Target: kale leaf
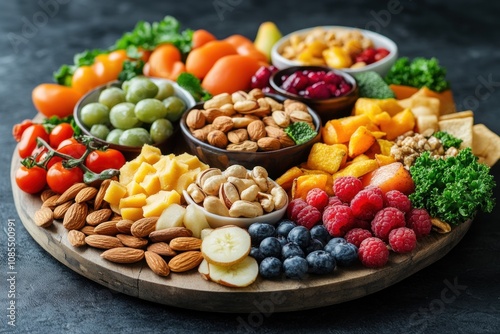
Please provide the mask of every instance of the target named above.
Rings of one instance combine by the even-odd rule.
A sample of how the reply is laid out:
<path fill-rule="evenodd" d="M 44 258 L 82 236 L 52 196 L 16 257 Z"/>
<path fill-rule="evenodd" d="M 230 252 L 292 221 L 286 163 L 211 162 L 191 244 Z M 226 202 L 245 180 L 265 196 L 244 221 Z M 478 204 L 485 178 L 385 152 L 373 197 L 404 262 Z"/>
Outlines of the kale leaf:
<path fill-rule="evenodd" d="M 412 62 L 406 57 L 400 57 L 390 69 L 385 78 L 385 80 L 388 84 L 405 85 L 418 88 L 426 87 L 436 92 L 441 92 L 449 88 L 449 83 L 446 79 L 446 69 L 439 65 L 437 58 L 432 58 L 428 59 L 420 57 L 414 58 Z"/>

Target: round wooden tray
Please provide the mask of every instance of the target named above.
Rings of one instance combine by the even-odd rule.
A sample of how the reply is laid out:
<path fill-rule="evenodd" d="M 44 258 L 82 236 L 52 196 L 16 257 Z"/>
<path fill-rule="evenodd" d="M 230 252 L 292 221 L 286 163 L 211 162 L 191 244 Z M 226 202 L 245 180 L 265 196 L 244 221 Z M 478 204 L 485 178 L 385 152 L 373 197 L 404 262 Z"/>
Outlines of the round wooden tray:
<path fill-rule="evenodd" d="M 301 281 L 285 279 L 275 281 L 259 279 L 248 288 L 229 288 L 204 280 L 196 270 L 185 273 L 172 273 L 166 278 L 158 276 L 149 269 L 145 261 L 131 265 L 122 265 L 109 262 L 100 257 L 101 251 L 89 247 L 75 248 L 67 241 L 67 230 L 57 221 L 47 229 L 36 226 L 33 220 L 34 213 L 41 207 L 40 197 L 27 194 L 19 190 L 13 179 L 20 162 L 16 149 L 11 162 L 11 179 L 15 205 L 23 225 L 37 243 L 56 259 L 74 271 L 106 287 L 132 296 L 162 304 L 190 309 L 215 312 L 238 313 L 260 312 L 262 308 L 269 310 L 272 306 L 275 312 L 292 311 L 326 306 L 356 299 L 383 289 L 400 281 L 443 257 L 460 241 L 470 227 L 471 220 L 455 228 L 448 234 L 433 233 L 419 242 L 416 250 L 410 254 L 400 255 L 391 253 L 389 263 L 381 269 L 368 269 L 359 265 L 344 269 L 338 267 L 332 275 L 324 276 L 316 276 L 312 275 Z"/>

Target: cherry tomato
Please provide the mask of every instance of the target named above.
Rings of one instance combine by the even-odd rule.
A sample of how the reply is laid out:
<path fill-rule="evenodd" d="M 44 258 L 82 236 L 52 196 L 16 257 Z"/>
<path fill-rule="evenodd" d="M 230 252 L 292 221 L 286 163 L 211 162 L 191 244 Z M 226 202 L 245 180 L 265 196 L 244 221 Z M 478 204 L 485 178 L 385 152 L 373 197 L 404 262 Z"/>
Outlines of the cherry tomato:
<path fill-rule="evenodd" d="M 38 146 L 40 147 L 35 147 L 31 154 L 32 157 L 35 157 L 36 162 L 37 162 L 41 161 L 44 156 L 46 155 L 47 149 L 45 146 Z"/>
<path fill-rule="evenodd" d="M 47 117 L 56 116 L 61 118 L 69 116 L 73 114 L 73 109 L 82 95 L 72 88 L 56 84 L 50 84 L 41 84 L 34 88 L 32 92 L 32 100 L 37 111 Z"/>
<path fill-rule="evenodd" d="M 111 55 L 103 54 L 96 57 L 95 61 L 92 67 L 97 77 L 98 85 L 105 84 L 112 81 L 117 80 L 118 76 L 122 69 L 123 63 L 123 59 L 114 59 L 109 56 Z"/>
<path fill-rule="evenodd" d="M 100 173 L 104 170 L 112 168 L 113 169 L 119 169 L 125 164 L 126 160 L 122 153 L 120 151 L 113 149 L 107 149 L 106 151 L 96 150 L 92 152 L 88 155 L 86 159 L 85 164 L 89 169 L 96 173 Z"/>
<path fill-rule="evenodd" d="M 83 174 L 82 170 L 78 167 L 68 169 L 64 168 L 61 161 L 57 162 L 48 169 L 46 177 L 47 183 L 52 190 L 57 193 L 61 194 L 71 186 L 76 183 L 83 182 Z"/>
<path fill-rule="evenodd" d="M 45 141 L 49 141 L 49 135 L 43 126 L 39 124 L 34 124 L 26 128 L 21 137 L 21 139 L 18 145 L 18 150 L 20 157 L 24 159 L 30 155 L 37 146 L 37 138 L 39 137 L 45 140 Z"/>
<path fill-rule="evenodd" d="M 78 143 L 78 141 L 73 137 L 66 139 L 61 142 L 57 147 L 57 149 L 59 149 L 65 146 L 72 144 Z"/>
<path fill-rule="evenodd" d="M 19 123 L 14 125 L 12 129 L 12 134 L 15 140 L 18 142 L 21 140 L 22 134 L 28 127 L 34 124 L 31 119 L 26 119 Z"/>
<path fill-rule="evenodd" d="M 36 166 L 29 168 L 24 166 L 20 166 L 15 175 L 15 179 L 16 183 L 21 190 L 27 193 L 34 194 L 39 192 L 45 187 L 46 183 L 46 179 L 47 171 L 40 167 Z"/>
<path fill-rule="evenodd" d="M 51 147 L 56 148 L 60 145 L 61 142 L 72 137 L 74 133 L 74 131 L 70 123 L 60 123 L 53 128 L 49 136 L 49 143 Z"/>
<path fill-rule="evenodd" d="M 86 150 L 86 146 L 80 143 L 74 143 L 62 147 L 57 149 L 57 152 L 65 154 L 77 159 L 82 157 Z M 50 169 L 55 163 L 60 162 L 64 159 L 61 158 L 56 156 L 53 156 L 49 161 L 46 166 L 47 169 Z M 41 160 L 45 158 L 47 153 L 45 152 L 41 158 L 39 159 Z"/>
<path fill-rule="evenodd" d="M 93 68 L 90 66 L 82 66 L 77 68 L 74 73 L 72 79 L 72 87 L 78 92 L 82 95 L 86 93 L 99 85 L 99 79 Z"/>

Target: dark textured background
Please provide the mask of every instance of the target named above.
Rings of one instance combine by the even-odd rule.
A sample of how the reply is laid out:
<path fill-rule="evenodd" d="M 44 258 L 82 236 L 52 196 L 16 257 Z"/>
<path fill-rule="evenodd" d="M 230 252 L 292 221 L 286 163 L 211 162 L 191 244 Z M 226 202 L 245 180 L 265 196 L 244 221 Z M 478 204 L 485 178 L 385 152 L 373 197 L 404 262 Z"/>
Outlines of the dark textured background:
<path fill-rule="evenodd" d="M 436 56 L 447 69 L 458 106 L 475 110 L 475 120 L 500 133 L 499 109 L 500 105 L 500 51 L 498 47 L 500 3 L 496 1 L 374 1 L 362 0 L 340 1 L 285 1 L 218 0 L 218 4 L 226 4 L 228 10 L 221 14 L 216 11 L 213 1 L 81 1 L 61 0 L 21 1 L 1 1 L 0 8 L 0 68 L 1 158 L 0 206 L 2 230 L 0 234 L 0 305 L 1 333 L 13 330 L 7 326 L 7 246 L 6 225 L 9 218 L 15 221 L 17 246 L 16 325 L 19 333 L 77 333 L 132 332 L 155 333 L 203 332 L 208 333 L 235 332 L 242 329 L 241 320 L 256 326 L 246 328 L 263 333 L 287 332 L 366 333 L 381 332 L 404 333 L 498 333 L 500 329 L 500 246 L 499 207 L 490 215 L 480 214 L 463 240 L 443 259 L 399 283 L 382 291 L 358 300 L 308 311 L 258 316 L 257 312 L 243 315 L 205 313 L 158 305 L 111 291 L 73 272 L 55 260 L 30 237 L 22 225 L 14 207 L 9 176 L 9 167 L 15 143 L 10 134 L 12 124 L 36 115 L 30 97 L 31 91 L 37 84 L 50 81 L 52 74 L 61 64 L 71 62 L 73 54 L 88 48 L 108 47 L 125 31 L 131 30 L 138 20 L 156 21 L 169 14 L 179 19 L 185 28 L 206 28 L 221 38 L 236 32 L 254 38 L 259 23 L 266 20 L 275 21 L 283 33 L 316 25 L 344 25 L 377 30 L 391 38 L 399 45 L 400 54 L 407 56 Z M 33 19 L 40 19 L 37 30 L 15 49 L 7 37 L 10 32 L 23 37 L 22 28 L 26 20 L 33 23 Z M 58 9 L 44 23 L 40 3 L 58 3 Z M 400 13 L 387 15 L 390 3 L 399 3 Z M 498 164 L 492 171 L 498 183 L 500 174 Z M 453 291 L 450 284 L 460 286 Z M 499 197 L 498 187 L 494 194 Z"/>

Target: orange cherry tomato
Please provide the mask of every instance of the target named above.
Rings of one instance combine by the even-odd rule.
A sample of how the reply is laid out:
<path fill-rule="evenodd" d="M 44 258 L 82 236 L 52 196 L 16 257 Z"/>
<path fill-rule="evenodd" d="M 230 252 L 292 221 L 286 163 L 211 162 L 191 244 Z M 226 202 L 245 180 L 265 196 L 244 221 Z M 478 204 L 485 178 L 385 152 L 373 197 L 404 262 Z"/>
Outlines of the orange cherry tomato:
<path fill-rule="evenodd" d="M 73 109 L 82 95 L 73 88 L 56 84 L 44 83 L 46 84 L 41 84 L 34 88 L 32 92 L 32 100 L 37 111 L 47 117 L 56 116 L 61 118 L 69 116 L 73 114 Z"/>
<path fill-rule="evenodd" d="M 202 29 L 198 29 L 193 32 L 192 41 L 192 49 L 195 49 L 200 47 L 211 41 L 214 41 L 218 39 L 211 33 L 206 30 Z"/>
<path fill-rule="evenodd" d="M 96 76 L 97 80 L 97 86 L 102 85 L 117 79 L 119 72 L 117 74 L 112 64 L 107 55 L 99 55 L 91 66 Z"/>
<path fill-rule="evenodd" d="M 82 66 L 77 68 L 74 73 L 72 79 L 72 87 L 78 92 L 82 95 L 88 92 L 99 85 L 99 78 L 94 70 L 91 66 Z"/>
<path fill-rule="evenodd" d="M 186 62 L 186 70 L 194 75 L 200 79 L 204 78 L 205 76 L 215 63 L 218 60 L 224 56 L 229 55 L 237 54 L 235 47 L 229 43 L 225 41 L 211 41 L 198 48 L 191 51 L 187 57 Z"/>
<path fill-rule="evenodd" d="M 257 49 L 252 41 L 248 38 L 242 35 L 235 34 L 230 36 L 229 36 L 224 40 L 233 45 L 236 49 L 238 54 L 252 57 L 266 64 L 267 64 L 267 58 L 262 52 Z"/>
<path fill-rule="evenodd" d="M 172 73 L 174 69 L 175 64 L 177 72 L 180 65 L 175 63 L 179 63 L 183 64 L 181 61 L 181 52 L 174 45 L 170 44 L 162 44 L 155 49 L 151 54 L 148 61 L 149 65 L 149 69 L 151 76 L 164 78 L 171 79 Z"/>

